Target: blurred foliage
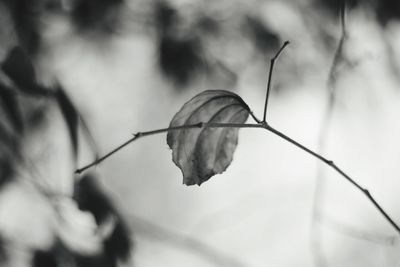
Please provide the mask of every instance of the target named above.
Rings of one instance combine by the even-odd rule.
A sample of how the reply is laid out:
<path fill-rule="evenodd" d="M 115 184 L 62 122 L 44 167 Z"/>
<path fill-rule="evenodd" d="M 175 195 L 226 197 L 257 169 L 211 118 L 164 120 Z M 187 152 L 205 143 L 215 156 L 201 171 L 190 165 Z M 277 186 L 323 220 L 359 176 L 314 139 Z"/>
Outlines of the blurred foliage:
<path fill-rule="evenodd" d="M 78 257 L 78 261 L 82 262 L 82 267 L 85 266 L 116 266 L 118 259 L 127 260 L 132 249 L 131 236 L 130 232 L 124 220 L 107 195 L 100 187 L 95 176 L 91 175 L 85 175 L 80 180 L 75 183 L 74 198 L 78 204 L 79 208 L 84 211 L 88 211 L 92 213 L 98 225 L 105 223 L 110 217 L 114 219 L 114 228 L 109 237 L 104 240 L 104 250 L 102 254 L 95 257 Z"/>
<path fill-rule="evenodd" d="M 91 30 L 95 29 L 107 33 L 113 32 L 118 24 L 118 14 L 117 9 L 123 4 L 124 0 L 99 0 L 95 1 L 89 0 L 78 0 L 73 2 L 71 14 L 73 21 L 79 29 L 84 30 Z"/>
<path fill-rule="evenodd" d="M 278 35 L 270 30 L 261 20 L 260 18 L 248 15 L 244 17 L 243 29 L 244 33 L 248 35 L 250 39 L 253 43 L 257 51 L 262 54 L 267 55 L 272 51 L 276 50 L 279 46 L 281 41 Z"/>
<path fill-rule="evenodd" d="M 347 10 L 365 7 L 371 10 L 375 13 L 377 20 L 382 26 L 386 26 L 391 20 L 400 20 L 400 2 L 396 0 L 314 0 L 318 7 L 319 6 L 323 8 L 335 17 L 339 17 L 340 10 L 343 5 L 345 5 Z"/>
<path fill-rule="evenodd" d="M 189 82 L 193 80 L 200 70 L 204 72 L 206 61 L 203 51 L 202 38 L 195 29 L 190 25 L 185 27 L 181 17 L 178 11 L 165 1 L 157 1 L 154 8 L 155 24 L 157 33 L 159 62 L 159 66 L 162 73 L 179 87 L 188 85 Z"/>

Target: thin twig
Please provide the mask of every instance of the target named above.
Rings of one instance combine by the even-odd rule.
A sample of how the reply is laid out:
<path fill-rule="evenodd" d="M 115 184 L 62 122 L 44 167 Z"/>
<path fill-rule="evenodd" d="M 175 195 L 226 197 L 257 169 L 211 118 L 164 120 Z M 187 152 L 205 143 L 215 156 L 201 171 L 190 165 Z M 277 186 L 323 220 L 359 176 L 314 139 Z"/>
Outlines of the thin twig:
<path fill-rule="evenodd" d="M 143 137 L 162 133 L 170 131 L 207 127 L 212 128 L 263 128 L 287 141 L 328 165 L 342 176 L 365 195 L 391 225 L 400 235 L 400 228 L 375 200 L 367 189 L 362 187 L 331 160 L 324 157 L 277 130 L 264 122 L 254 124 L 246 124 L 224 123 L 200 123 L 189 125 L 177 126 L 168 128 L 164 128 L 150 131 L 135 133 L 134 137 L 124 143 L 104 156 L 97 160 L 80 169 L 76 170 L 76 173 L 80 173 L 100 163 L 110 156 L 137 139 Z"/>
<path fill-rule="evenodd" d="M 289 43 L 289 41 L 285 41 L 281 48 L 278 51 L 275 55 L 270 61 L 270 65 L 269 74 L 268 78 L 266 95 L 264 109 L 263 118 L 262 122 L 266 122 L 266 118 L 268 101 L 270 92 L 270 88 L 272 79 L 272 75 L 275 62 L 283 50 Z"/>
<path fill-rule="evenodd" d="M 90 168 L 99 164 L 109 157 L 136 140 L 142 137 L 147 136 L 153 135 L 170 131 L 182 130 L 189 129 L 206 127 L 211 128 L 242 128 L 255 127 L 251 124 L 245 124 L 223 123 L 196 123 L 196 124 L 177 126 L 166 128 L 159 129 L 150 131 L 140 132 L 133 134 L 133 137 L 128 140 L 105 155 L 101 157 L 89 164 L 83 167 L 76 170 L 75 173 L 79 174 L 85 171 Z M 254 115 L 252 115 L 255 120 L 258 120 Z"/>

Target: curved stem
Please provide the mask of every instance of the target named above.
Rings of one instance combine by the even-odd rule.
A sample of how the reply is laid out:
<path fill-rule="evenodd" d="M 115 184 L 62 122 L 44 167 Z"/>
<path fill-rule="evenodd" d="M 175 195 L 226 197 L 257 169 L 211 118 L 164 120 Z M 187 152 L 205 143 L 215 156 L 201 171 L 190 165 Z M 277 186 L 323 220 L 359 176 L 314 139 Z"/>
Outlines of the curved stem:
<path fill-rule="evenodd" d="M 76 170 L 76 173 L 80 173 L 100 163 L 115 153 L 134 141 L 142 137 L 153 135 L 170 131 L 174 131 L 188 129 L 208 127 L 211 128 L 262 128 L 276 135 L 304 151 L 328 165 L 364 194 L 383 216 L 393 227 L 400 235 L 400 228 L 371 195 L 368 189 L 362 187 L 331 160 L 328 159 L 303 145 L 267 124 L 266 122 L 261 122 L 256 124 L 217 123 L 199 123 L 188 125 L 178 126 L 136 133 L 133 137 L 108 153 L 104 156 L 89 164 L 81 168 Z"/>

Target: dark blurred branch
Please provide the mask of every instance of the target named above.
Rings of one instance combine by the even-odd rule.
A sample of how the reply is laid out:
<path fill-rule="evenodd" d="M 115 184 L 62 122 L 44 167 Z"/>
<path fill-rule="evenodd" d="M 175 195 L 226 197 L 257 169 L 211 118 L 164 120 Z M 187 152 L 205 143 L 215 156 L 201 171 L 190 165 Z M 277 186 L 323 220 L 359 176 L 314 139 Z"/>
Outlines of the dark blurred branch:
<path fill-rule="evenodd" d="M 346 0 L 341 0 L 340 15 L 341 34 L 338 45 L 335 51 L 334 55 L 328 74 L 327 82 L 328 96 L 328 101 L 323 116 L 322 124 L 319 131 L 318 142 L 318 150 L 321 154 L 324 152 L 326 143 L 327 136 L 332 118 L 335 104 L 336 90 L 336 84 L 338 69 L 338 67 L 343 58 L 343 48 L 347 36 L 346 25 Z M 314 256 L 315 266 L 321 267 L 326 266 L 325 260 L 322 252 L 320 230 L 317 224 L 318 220 L 317 219 L 320 213 L 319 209 L 324 204 L 324 187 L 325 189 L 324 170 L 318 165 L 314 191 L 313 206 L 311 225 L 311 246 Z"/>
<path fill-rule="evenodd" d="M 329 217 L 325 214 L 324 216 L 316 216 L 316 220 L 320 221 L 325 226 L 329 227 L 332 230 L 339 233 L 358 239 L 378 244 L 386 246 L 394 246 L 399 242 L 399 238 L 395 236 L 385 235 L 375 233 L 371 233 L 360 229 L 353 226 L 350 226 L 342 222 L 340 222 L 334 219 Z"/>
<path fill-rule="evenodd" d="M 238 259 L 224 253 L 220 252 L 217 248 L 213 247 L 202 241 L 190 236 L 172 231 L 135 215 L 131 215 L 132 228 L 136 230 L 136 234 L 143 234 L 145 237 L 167 243 L 176 247 L 190 251 L 194 254 L 212 263 L 216 266 L 236 267 L 240 267 L 249 266 L 245 264 Z"/>

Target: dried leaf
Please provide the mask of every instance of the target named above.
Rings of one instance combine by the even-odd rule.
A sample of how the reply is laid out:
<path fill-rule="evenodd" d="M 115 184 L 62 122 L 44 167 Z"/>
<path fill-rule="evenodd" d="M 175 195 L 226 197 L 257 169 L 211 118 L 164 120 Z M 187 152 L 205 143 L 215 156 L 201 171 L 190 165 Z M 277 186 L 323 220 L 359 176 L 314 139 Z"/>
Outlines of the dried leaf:
<path fill-rule="evenodd" d="M 169 130 L 167 137 L 167 142 L 169 146 L 173 151 L 173 161 L 181 170 L 184 176 L 183 183 L 187 185 L 191 185 L 195 184 L 200 185 L 214 175 L 222 173 L 230 164 L 233 158 L 233 154 L 236 148 L 238 140 L 238 132 L 239 128 L 228 128 L 204 127 L 179 130 Z M 237 95 L 229 91 L 217 90 L 208 90 L 197 95 L 185 104 L 172 120 L 170 126 L 171 127 L 201 123 L 235 123 L 239 124 L 243 123 L 247 120 L 249 113 L 249 108 L 245 102 Z"/>

